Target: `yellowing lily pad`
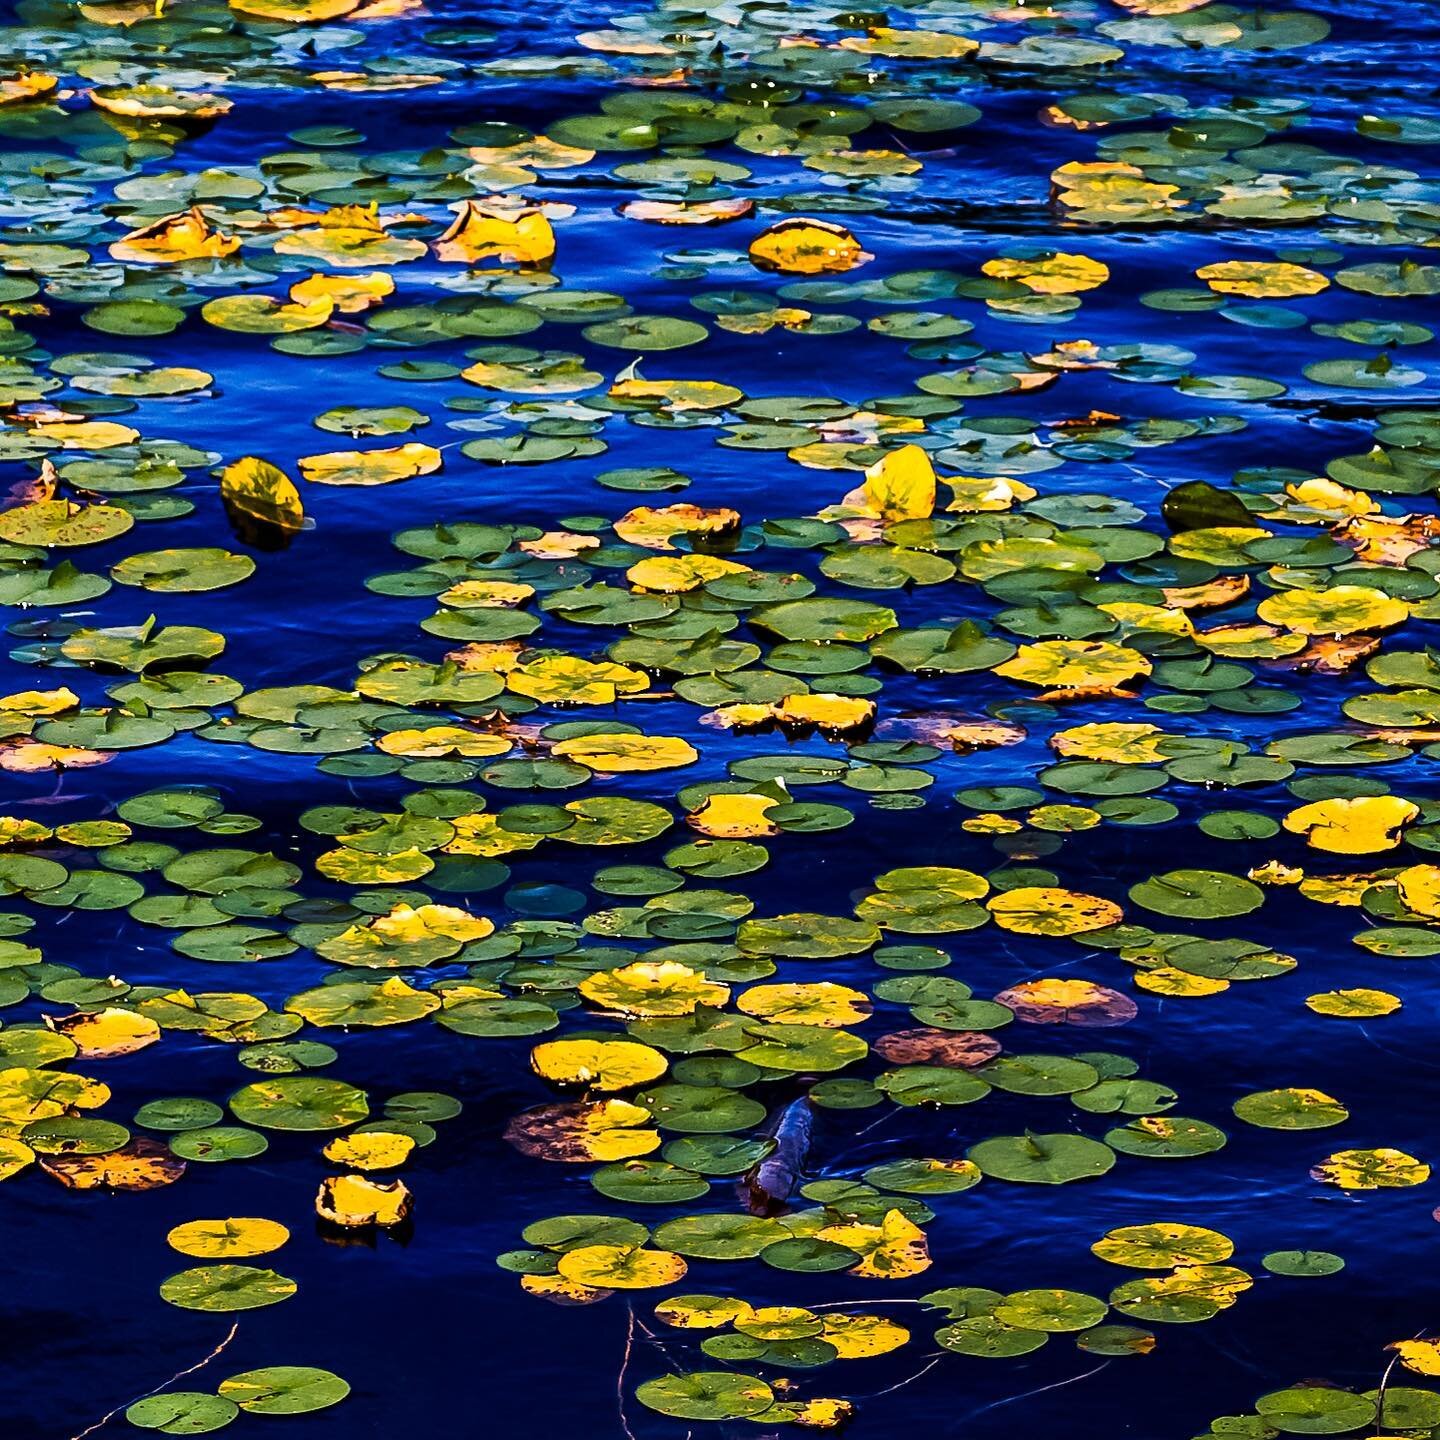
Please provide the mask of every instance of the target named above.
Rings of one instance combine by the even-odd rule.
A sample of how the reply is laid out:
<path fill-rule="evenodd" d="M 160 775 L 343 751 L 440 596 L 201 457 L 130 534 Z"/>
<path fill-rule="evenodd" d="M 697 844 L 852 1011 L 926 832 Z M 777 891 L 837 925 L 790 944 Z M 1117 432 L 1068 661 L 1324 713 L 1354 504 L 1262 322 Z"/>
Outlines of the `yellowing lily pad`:
<path fill-rule="evenodd" d="M 870 259 L 852 233 L 840 225 L 820 220 L 795 218 L 782 221 L 771 227 L 750 243 L 749 252 L 751 261 L 758 267 L 788 274 L 812 275 L 848 271 Z"/>
<path fill-rule="evenodd" d="M 1304 837 L 1308 845 L 1320 850 L 1341 854 L 1369 854 L 1396 848 L 1400 844 L 1402 827 L 1418 817 L 1420 810 L 1414 803 L 1396 796 L 1362 796 L 1353 798 L 1337 797 L 1313 802 L 1290 811 L 1284 818 L 1284 828 Z"/>
<path fill-rule="evenodd" d="M 545 1042 L 536 1046 L 531 1053 L 532 1068 L 544 1078 L 560 1084 L 577 1085 L 594 1092 L 612 1092 L 647 1084 L 664 1074 L 668 1064 L 662 1053 L 649 1046 L 626 1040 L 575 1040 Z"/>

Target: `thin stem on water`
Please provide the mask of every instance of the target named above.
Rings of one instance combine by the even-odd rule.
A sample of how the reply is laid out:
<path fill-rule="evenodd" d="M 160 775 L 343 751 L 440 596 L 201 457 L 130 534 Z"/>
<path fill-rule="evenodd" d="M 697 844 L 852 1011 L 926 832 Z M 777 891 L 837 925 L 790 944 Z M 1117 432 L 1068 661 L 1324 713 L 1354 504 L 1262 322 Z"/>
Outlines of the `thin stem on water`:
<path fill-rule="evenodd" d="M 82 1440 L 98 1431 L 118 1415 L 143 1400 L 159 1394 L 179 1380 L 199 1371 L 220 1355 L 238 1334 L 238 1321 L 236 1321 L 221 1341 L 204 1357 L 192 1365 L 177 1372 L 153 1388 L 119 1405 L 71 1438 L 71 1440 Z"/>
<path fill-rule="evenodd" d="M 1401 1359 L 1400 1353 L 1395 1352 L 1387 1364 L 1377 1391 L 1376 1408 L 1376 1437 L 1383 1436 L 1385 1427 L 1384 1418 L 1386 1394 L 1392 1373 Z M 1427 1327 L 1423 1327 L 1411 1339 L 1420 1339 L 1425 1336 Z"/>
<path fill-rule="evenodd" d="M 873 1399 L 890 1394 L 921 1378 L 942 1361 L 945 1357 L 945 1351 L 935 1355 L 918 1371 L 893 1385 L 868 1395 L 856 1397 L 858 1399 Z"/>
<path fill-rule="evenodd" d="M 1001 1406 L 1073 1384 L 1099 1373 L 1108 1367 L 1112 1362 L 1108 1359 L 1092 1369 L 1067 1379 L 1004 1398 L 970 1412 L 963 1418 L 968 1420 Z"/>
<path fill-rule="evenodd" d="M 636 1318 L 633 1305 L 627 1305 L 627 1327 L 621 1365 L 617 1377 L 616 1386 L 617 1406 L 621 1428 L 628 1440 L 636 1440 L 629 1424 L 625 1404 L 625 1381 L 633 1349 L 636 1325 Z"/>

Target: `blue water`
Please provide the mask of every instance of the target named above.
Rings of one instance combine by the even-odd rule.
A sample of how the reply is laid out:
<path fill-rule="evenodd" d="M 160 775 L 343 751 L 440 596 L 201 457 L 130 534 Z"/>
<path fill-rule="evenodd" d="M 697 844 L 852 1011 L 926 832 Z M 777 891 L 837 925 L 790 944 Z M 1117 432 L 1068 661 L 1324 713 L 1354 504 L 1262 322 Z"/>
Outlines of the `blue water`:
<path fill-rule="evenodd" d="M 930 1197 L 931 1271 L 892 1285 L 697 1260 L 681 1290 L 738 1293 L 758 1305 L 860 1300 L 912 1328 L 913 1342 L 889 1356 L 797 1374 L 803 1393 L 854 1397 L 856 1440 L 915 1435 L 1181 1440 L 1306 1377 L 1364 1390 L 1379 1384 L 1387 1343 L 1436 1326 L 1434 1186 L 1353 1194 L 1314 1183 L 1308 1168 L 1336 1148 L 1392 1147 L 1435 1159 L 1434 962 L 1377 957 L 1349 943 L 1364 919 L 1274 887 L 1261 910 L 1236 921 L 1153 923 L 1205 937 L 1239 935 L 1297 957 L 1295 973 L 1197 1002 L 1136 992 L 1115 953 L 988 928 L 934 938 L 979 998 L 1037 976 L 1078 975 L 1136 994 L 1140 1017 L 1120 1031 L 1014 1025 L 1000 1037 L 1020 1051 L 1116 1050 L 1181 1096 L 1175 1111 L 1225 1128 L 1228 1146 L 1198 1160 L 1121 1160 L 1102 1180 L 1047 1188 L 986 1181 L 963 1195 Z M 527 1296 L 493 1261 L 533 1219 L 571 1212 L 638 1213 L 593 1194 L 582 1166 L 543 1165 L 501 1139 L 513 1114 L 554 1096 L 528 1069 L 529 1039 L 469 1039 L 424 1022 L 391 1030 L 306 1032 L 340 1049 L 331 1073 L 373 1094 L 440 1089 L 465 1104 L 403 1172 L 417 1200 L 413 1232 L 338 1240 L 313 1225 L 319 1136 L 276 1133 L 258 1160 L 191 1167 L 179 1184 L 143 1193 L 71 1192 L 32 1168 L 0 1186 L 4 1435 L 19 1440 L 64 1440 L 207 1354 L 233 1320 L 170 1307 L 154 1293 L 178 1264 L 165 1232 L 195 1216 L 268 1215 L 294 1232 L 271 1264 L 300 1283 L 293 1300 L 239 1315 L 235 1339 L 190 1385 L 265 1364 L 314 1364 L 345 1376 L 353 1394 L 334 1409 L 280 1420 L 240 1416 L 306 1440 L 391 1436 L 679 1440 L 688 1424 L 648 1412 L 632 1392 L 667 1361 L 642 1341 L 620 1379 L 627 1329 L 626 1298 L 567 1309 Z M 1038 110 L 1085 89 L 1182 96 L 1197 108 L 1242 95 L 1307 99 L 1308 113 L 1289 138 L 1368 165 L 1406 168 L 1410 197 L 1436 195 L 1436 146 L 1383 144 L 1354 133 L 1358 114 L 1438 117 L 1428 70 L 1440 24 L 1417 6 L 1316 3 L 1330 37 L 1281 56 L 1134 44 L 1104 73 L 939 65 L 929 85 L 978 106 L 984 118 L 928 151 L 926 135 L 902 137 L 926 162 L 871 213 L 832 213 L 877 257 L 851 280 L 940 268 L 969 275 L 1013 242 L 1084 252 L 1112 272 L 1074 315 L 1011 320 L 971 298 L 915 301 L 975 322 L 958 344 L 1036 354 L 1061 341 L 1185 346 L 1192 374 L 1261 376 L 1289 387 L 1273 401 L 1215 399 L 1073 371 L 1045 390 L 967 400 L 963 417 L 1242 417 L 1245 429 L 1022 475 L 1044 495 L 1105 493 L 1136 503 L 1155 532 L 1168 487 L 1276 465 L 1319 475 L 1332 458 L 1367 451 L 1378 412 L 1440 405 L 1434 343 L 1398 351 L 1426 376 L 1405 391 L 1336 390 L 1300 374 L 1312 360 L 1373 353 L 1306 328 L 1368 317 L 1434 324 L 1434 298 L 1385 299 L 1332 288 L 1282 305 L 1302 320 L 1288 329 L 1240 323 L 1220 310 L 1174 314 L 1138 303 L 1211 262 L 1327 247 L 1344 255 L 1320 268 L 1427 258 L 1428 224 L 1393 237 L 1323 222 L 1074 226 L 1049 205 L 1050 172 L 1118 134 L 1041 126 Z M 445 399 L 482 394 L 454 378 L 421 385 L 378 376 L 381 363 L 447 360 L 487 343 L 576 351 L 608 378 L 632 358 L 554 322 L 515 341 L 472 339 L 299 358 L 191 318 L 166 337 L 101 336 L 61 299 L 42 317 L 16 317 L 50 356 L 109 349 L 212 371 L 212 398 L 141 401 L 122 421 L 230 459 L 259 453 L 294 475 L 298 457 L 352 445 L 311 423 L 331 405 L 415 405 L 432 422 L 402 439 L 449 446 L 443 471 L 380 489 L 303 487 L 311 525 L 282 551 L 250 551 L 230 534 L 213 475 L 195 468 L 177 491 L 195 510 L 74 555 L 91 572 L 147 547 L 221 545 L 255 554 L 257 573 L 231 590 L 165 596 L 122 587 L 64 614 L 74 624 L 204 624 L 227 637 L 215 669 L 246 685 L 352 685 L 360 658 L 397 650 L 437 660 L 447 646 L 417 628 L 434 603 L 373 594 L 364 580 L 411 564 L 388 540 L 397 528 L 459 519 L 540 526 L 672 500 L 739 508 L 747 521 L 814 514 L 859 478 L 717 443 L 718 427 L 666 431 L 610 417 L 601 456 L 507 469 L 464 459 Z M 229 116 L 135 173 L 252 166 L 300 126 L 353 125 L 356 153 L 429 151 L 457 126 L 503 120 L 539 132 L 623 89 L 617 78 L 487 71 L 494 60 L 578 53 L 573 36 L 632 13 L 623 6 L 473 8 L 438 0 L 425 12 L 353 25 L 358 43 L 310 58 L 293 29 L 279 53 L 299 70 L 445 57 L 465 67 L 440 86 L 381 96 L 208 79 L 236 102 Z M 937 759 L 923 809 L 890 812 L 831 785 L 804 794 L 858 811 L 848 830 L 772 838 L 767 869 L 713 885 L 750 895 L 762 917 L 798 908 L 846 915 L 877 873 L 903 863 L 992 870 L 1006 862 L 949 796 L 968 785 L 1034 783 L 1056 726 L 1122 718 L 1254 745 L 1336 726 L 1344 696 L 1374 687 L 1354 675 L 1263 676 L 1303 697 L 1288 714 L 1159 715 L 1107 699 L 1047 716 L 1022 706 L 1024 745 Z M 1159 1325 L 1153 1354 L 1104 1360 L 1058 1336 L 1035 1354 L 995 1362 L 950 1355 L 922 1376 L 940 1316 L 890 1302 L 943 1286 L 1110 1288 L 1138 1274 L 1092 1258 L 1088 1246 L 1111 1227 L 1160 1220 L 1206 1225 L 1230 1235 L 1255 1287 L 1204 1325 Z M 306 895 L 344 894 L 308 868 L 324 844 L 295 821 L 312 804 L 394 808 L 416 785 L 397 777 L 347 780 L 297 758 L 183 736 L 62 777 L 0 773 L 3 813 L 51 825 L 91 818 L 150 786 L 205 783 L 262 827 L 232 841 L 167 831 L 176 844 L 239 844 L 304 864 Z M 788 282 L 746 265 L 743 246 L 780 211 L 693 231 L 625 221 L 614 212 L 638 187 L 607 172 L 644 151 L 545 175 L 524 194 L 578 207 L 555 225 L 565 287 L 621 294 L 639 312 L 705 319 L 688 298 L 732 286 L 768 296 Z M 1292 835 L 1226 845 L 1194 828 L 1207 809 L 1244 807 L 1279 817 L 1299 802 L 1279 783 L 1223 794 L 1169 784 L 1178 817 L 1158 827 L 1099 826 L 1038 860 L 1073 888 L 1115 899 L 1152 872 L 1195 865 L 1239 873 L 1273 858 L 1323 871 L 1420 863 L 1418 848 L 1357 861 L 1317 856 Z M 719 379 L 760 396 L 831 396 L 851 403 L 912 392 L 917 376 L 954 366 L 875 333 L 735 335 L 714 327 L 703 345 L 644 358 L 646 376 Z M 242 968 L 186 959 L 124 912 L 59 910 L 15 899 L 47 961 L 140 984 L 246 990 L 278 1007 L 325 971 L 311 952 Z M 811 1176 L 850 1175 L 884 1159 L 943 1153 L 1030 1127 L 1100 1134 L 1113 1122 L 1067 1103 L 994 1092 L 978 1109 L 821 1111 L 808 1164 Z M 103 1115 L 123 1121 L 156 1096 L 224 1097 L 250 1079 L 229 1047 L 170 1030 L 158 1046 L 93 1068 L 115 1093 Z M 746 755 L 843 753 L 831 742 L 704 730 L 695 706 L 671 699 L 616 713 L 652 733 L 689 736 L 702 752 L 691 770 L 608 779 L 586 789 L 668 801 Z M 21 9 L 1 43 L 55 69 L 72 89 L 87 47 L 164 63 L 133 30 L 87 25 L 61 4 Z M 598 851 L 558 845 L 512 859 L 510 879 L 465 901 L 502 924 L 517 917 L 515 882 L 577 887 L 607 863 L 653 863 L 687 836 L 679 829 L 644 845 Z M 1020 689 L 986 673 L 945 678 L 886 673 L 880 714 L 1019 705 Z M 1259 1131 L 1231 1117 L 1238 1095 L 1281 1086 L 1312 1086 L 1344 1101 L 1351 1119 L 1335 1131 Z M 67 684 L 95 704 L 117 677 L 25 663 L 31 617 L 16 612 L 0 693 Z M 971 585 L 857 593 L 918 621 L 993 614 L 999 605 Z M 751 167 L 736 191 L 757 198 L 827 191 L 812 171 L 715 144 L 704 153 Z M 1306 994 L 1355 986 L 1394 991 L 1404 1008 L 1370 1023 L 1320 1019 L 1302 1005 Z M 673 464 L 694 482 L 682 495 L 628 495 L 595 484 L 599 472 Z M 395 268 L 396 305 L 441 300 L 455 268 L 429 259 Z M 872 985 L 883 973 L 866 959 L 781 962 L 778 978 Z M 1324 1279 L 1268 1275 L 1259 1257 L 1289 1248 L 1337 1251 L 1347 1268 Z M 1432 760 L 1415 757 L 1360 774 L 1418 802 L 1435 796 Z M 121 232 L 98 212 L 112 181 L 100 180 L 62 242 L 101 248 Z M 63 123 L 38 138 L 0 117 L 0 155 L 75 153 Z M 715 245 L 738 253 L 697 278 L 665 278 L 666 256 Z M 590 655 L 615 635 L 546 617 L 545 642 Z M 1103 3 L 1057 5 L 1056 28 L 1084 34 L 1126 12 Z M 645 1209 L 645 1223 L 734 1203 L 719 1179 L 704 1202 Z M 870 1039 L 910 1023 L 905 1008 L 882 1002 L 858 1032 Z M 427 35 L 471 24 L 495 31 L 489 44 L 439 46 Z M 753 562 L 817 575 L 814 553 L 772 549 Z M 1386 641 L 1391 650 L 1436 643 L 1434 622 L 1413 621 Z M 4 1012 L 6 1025 L 64 1011 L 35 997 Z M 13 207 L 0 212 L 0 242 L 37 239 Z M 814 307 L 869 318 L 895 311 L 864 300 Z M 979 6 L 934 7 L 929 18 L 989 19 Z M 495 808 L 530 797 L 469 781 Z M 34 475 L 29 462 L 3 461 L 0 486 Z M 682 1336 L 680 1368 L 715 1368 Z M 742 1420 L 692 1433 L 769 1434 Z M 891 12 L 891 25 L 926 25 L 918 7 Z M 854 142 L 884 147 L 894 135 L 877 126 Z M 630 901 L 586 893 L 583 912 Z M 402 201 L 439 221 L 444 204 Z M 642 1318 L 660 1292 L 634 1292 Z"/>

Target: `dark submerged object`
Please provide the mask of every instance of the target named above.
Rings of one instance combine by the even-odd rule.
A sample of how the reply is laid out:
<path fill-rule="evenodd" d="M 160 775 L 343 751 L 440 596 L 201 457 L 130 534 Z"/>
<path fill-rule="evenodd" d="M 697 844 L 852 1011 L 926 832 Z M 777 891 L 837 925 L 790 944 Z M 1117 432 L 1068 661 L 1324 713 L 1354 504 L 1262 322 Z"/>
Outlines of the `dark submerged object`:
<path fill-rule="evenodd" d="M 763 1216 L 773 1215 L 783 1211 L 802 1174 L 811 1145 L 813 1130 L 813 1109 L 807 1096 L 802 1095 L 771 1115 L 764 1132 L 776 1141 L 775 1149 L 743 1176 L 740 1187 L 744 1201 L 752 1214 Z"/>

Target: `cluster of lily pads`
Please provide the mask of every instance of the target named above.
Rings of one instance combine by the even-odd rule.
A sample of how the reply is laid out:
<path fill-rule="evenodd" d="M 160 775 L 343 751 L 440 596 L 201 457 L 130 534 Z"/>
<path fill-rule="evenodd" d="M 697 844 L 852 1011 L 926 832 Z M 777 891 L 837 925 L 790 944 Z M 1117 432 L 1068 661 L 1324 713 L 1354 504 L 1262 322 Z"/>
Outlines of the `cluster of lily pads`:
<path fill-rule="evenodd" d="M 1282 1434 L 1334 1435 L 1389 1432 L 1403 1436 L 1428 1434 L 1440 1419 L 1440 1392 L 1406 1383 L 1405 1370 L 1430 1378 L 1440 1373 L 1435 1339 L 1417 1338 L 1394 1342 L 1386 1348 L 1391 1352 L 1378 1388 L 1357 1390 L 1309 1380 L 1259 1396 L 1253 1413 L 1218 1417 L 1205 1434 L 1250 1437 L 1263 1440 Z M 1400 1377 L 1394 1378 L 1396 1365 L 1403 1367 Z"/>
<path fill-rule="evenodd" d="M 444 1088 L 377 1096 L 337 1076 L 353 1031 L 429 1026 L 478 1043 L 532 1091 L 504 1136 L 527 1161 L 587 1166 L 593 1211 L 517 1216 L 499 1265 L 529 1297 L 573 1306 L 658 1290 L 625 1398 L 673 1419 L 837 1428 L 856 1412 L 848 1378 L 813 1394 L 802 1372 L 902 1350 L 913 1326 L 809 1291 L 827 1273 L 907 1289 L 945 1359 L 1019 1359 L 1062 1337 L 1103 1358 L 1145 1356 L 1161 1327 L 1219 1317 L 1254 1284 L 1223 1232 L 1169 1216 L 1107 1230 L 1092 1255 L 1141 1273 L 1098 1295 L 1057 1286 L 1004 1292 L 931 1246 L 925 1227 L 973 1190 L 1081 1183 L 1221 1150 L 1231 1122 L 1275 1132 L 1278 1162 L 1353 1195 L 1426 1183 L 1430 1162 L 1395 1146 L 1315 1146 L 1304 1133 L 1347 1123 L 1346 1099 L 1302 1084 L 1186 1098 L 1121 1049 L 1076 1048 L 1069 1036 L 1305 969 L 1272 938 L 1309 903 L 1335 906 L 1360 951 L 1408 960 L 1440 954 L 1440 815 L 1427 767 L 1440 755 L 1440 407 L 1398 399 L 1435 373 L 1415 299 L 1440 293 L 1434 177 L 1399 162 L 1440 141 L 1434 120 L 1312 94 L 1275 60 L 1326 42 L 1324 16 L 1171 0 L 919 5 L 872 13 L 719 4 L 615 16 L 550 51 L 395 0 L 23 0 L 0 45 L 0 594 L 12 642 L 0 713 L 0 1008 L 0 1180 L 141 1192 L 266 1153 L 273 1133 L 317 1140 L 314 1210 L 322 1235 L 423 1225 L 423 1154 L 464 1104 Z M 391 621 L 386 646 L 338 653 L 330 675 L 256 684 L 227 659 L 238 594 L 309 565 L 343 515 L 391 533 L 395 567 L 354 577 Z M 177 1225 L 162 1300 L 195 1312 L 254 1311 L 291 1298 L 297 1282 L 258 1261 L 293 1239 L 278 1220 L 223 1216 Z M 337 1404 L 350 1386 L 330 1370 L 280 1364 L 135 1401 L 130 1423 L 174 1435 Z M 1427 1432 L 1440 1424 L 1440 1397 L 1384 1382 L 1375 1393 L 1306 1385 L 1270 1394 L 1215 1434 Z M 327 393 L 302 450 L 206 439 L 255 359 L 298 394 Z M 223 1094 L 158 1095 L 119 1119 L 104 1074 L 141 1051 L 228 1045 L 242 1072 Z M 1323 467 L 1244 464 L 1226 486 L 1183 476 L 1297 405 L 1357 427 Z M 273 96 L 365 96 L 364 126 L 297 124 L 274 153 L 217 154 L 209 143 Z M 165 981 L 127 980 L 117 959 L 46 958 L 45 920 L 114 912 Z M 1188 259 L 1178 283 L 1138 290 L 1127 340 L 1086 338 L 1087 314 L 1113 335 L 1131 228 L 1174 236 Z M 1325 342 L 1295 375 L 1229 373 L 1205 362 L 1219 324 Z M 1024 96 L 1046 160 L 1033 175 L 981 177 L 985 111 Z M 1322 980 L 1273 1000 L 1329 1026 L 1393 1015 L 1404 994 Z M 889 1142 L 855 1168 L 809 1137 L 871 1128 L 865 1112 L 933 1120 L 927 1143 Z M 543 125 L 465 118 L 475 88 L 515 97 L 540 81 L 557 89 Z M 633 248 L 634 296 L 596 287 L 591 227 Z M 379 143 L 415 90 L 448 119 L 411 149 Z M 803 393 L 834 336 L 857 357 L 849 394 Z M 1257 1258 L 1271 1276 L 1325 1278 L 1344 1258 L 1299 1248 Z M 895 815 L 913 827 L 914 854 L 828 837 Z M 1150 833 L 1133 855 L 1185 854 L 1179 868 L 1098 866 L 1097 847 Z M 853 894 L 821 868 L 840 849 L 875 861 Z M 930 266 L 931 205 L 970 230 Z M 1395 1345 L 1410 1370 L 1440 1374 L 1433 1341 Z M 794 394 L 765 378 L 776 345 L 797 356 Z M 68 777 L 109 765 L 82 803 Z M 382 512 L 341 492 L 385 486 Z"/>

